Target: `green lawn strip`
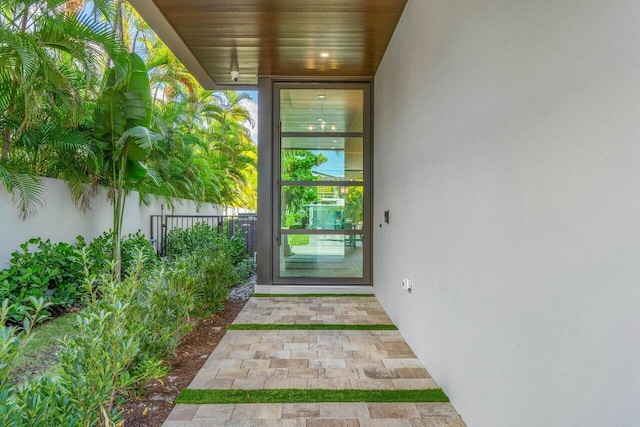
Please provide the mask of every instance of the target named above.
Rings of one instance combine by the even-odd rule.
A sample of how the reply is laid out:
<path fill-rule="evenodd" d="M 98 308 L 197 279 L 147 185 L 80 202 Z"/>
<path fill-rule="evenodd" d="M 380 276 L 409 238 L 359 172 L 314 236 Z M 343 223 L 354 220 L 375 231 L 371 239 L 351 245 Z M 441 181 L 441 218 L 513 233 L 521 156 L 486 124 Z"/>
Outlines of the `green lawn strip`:
<path fill-rule="evenodd" d="M 304 294 L 276 294 L 258 293 L 254 293 L 251 297 L 263 298 L 267 298 L 271 297 L 275 298 L 286 297 L 374 297 L 374 294 L 359 294 L 355 293 L 335 294 L 310 293 Z"/>
<path fill-rule="evenodd" d="M 289 235 L 288 238 L 288 244 L 292 246 L 299 246 L 308 245 L 310 240 L 309 235 Z"/>
<path fill-rule="evenodd" d="M 295 403 L 318 402 L 367 402 L 371 403 L 380 402 L 449 402 L 449 399 L 441 389 L 397 390 L 350 390 L 302 389 L 267 389 L 245 390 L 230 390 L 210 389 L 206 390 L 196 389 L 185 389 L 180 392 L 175 401 L 178 404 L 223 404 L 246 403 Z"/>
<path fill-rule="evenodd" d="M 77 334 L 74 326 L 76 321 L 77 313 L 68 313 L 48 321 L 35 327 L 16 363 L 13 381 L 17 383 L 34 378 L 47 371 L 56 367 L 57 363 L 56 351 L 58 350 L 61 340 L 66 336 L 72 336 Z"/>
<path fill-rule="evenodd" d="M 230 330 L 397 330 L 398 328 L 394 325 L 379 324 L 369 325 L 334 324 L 230 324 L 227 329 Z"/>

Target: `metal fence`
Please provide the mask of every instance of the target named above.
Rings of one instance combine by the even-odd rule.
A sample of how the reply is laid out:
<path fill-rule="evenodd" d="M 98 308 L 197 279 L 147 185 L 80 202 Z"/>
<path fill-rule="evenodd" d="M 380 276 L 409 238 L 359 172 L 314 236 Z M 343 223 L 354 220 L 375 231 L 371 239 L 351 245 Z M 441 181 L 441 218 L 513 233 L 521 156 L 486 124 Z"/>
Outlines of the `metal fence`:
<path fill-rule="evenodd" d="M 217 230 L 218 233 L 226 233 L 229 238 L 241 229 L 244 233 L 245 243 L 245 250 L 248 255 L 254 257 L 257 249 L 257 243 L 256 239 L 257 229 L 257 214 L 241 214 L 236 216 L 214 215 L 152 215 L 150 222 L 151 229 L 150 232 L 151 241 L 157 253 L 161 256 L 165 256 L 167 249 L 167 236 L 172 230 L 177 229 L 187 230 L 199 223 L 203 223 L 208 225 Z"/>

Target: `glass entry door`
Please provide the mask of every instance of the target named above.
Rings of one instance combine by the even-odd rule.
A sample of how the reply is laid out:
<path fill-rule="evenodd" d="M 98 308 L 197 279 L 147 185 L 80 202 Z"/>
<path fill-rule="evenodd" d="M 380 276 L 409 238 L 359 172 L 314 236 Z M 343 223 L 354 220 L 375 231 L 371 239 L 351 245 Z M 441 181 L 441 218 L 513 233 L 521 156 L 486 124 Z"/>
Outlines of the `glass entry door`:
<path fill-rule="evenodd" d="M 370 202 L 370 84 L 354 83 L 350 84 L 276 84 L 274 113 L 277 145 L 274 168 L 275 183 L 274 188 L 275 211 L 274 238 L 274 282 L 304 284 L 370 284 Z"/>

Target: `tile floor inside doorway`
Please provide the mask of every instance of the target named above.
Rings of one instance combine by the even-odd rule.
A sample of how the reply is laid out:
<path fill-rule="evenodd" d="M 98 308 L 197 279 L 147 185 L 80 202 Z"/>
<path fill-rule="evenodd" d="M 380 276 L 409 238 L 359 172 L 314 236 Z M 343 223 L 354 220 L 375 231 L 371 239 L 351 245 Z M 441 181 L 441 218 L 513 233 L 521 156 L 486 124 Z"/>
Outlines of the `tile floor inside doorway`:
<path fill-rule="evenodd" d="M 190 385 L 191 389 L 314 389 L 403 390 L 437 388 L 438 386 L 396 330 L 229 330 Z M 404 426 L 465 427 L 451 403 L 325 403 L 321 402 L 293 403 L 284 402 L 264 404 L 223 404 L 177 405 L 165 423 L 165 427 L 226 426 L 289 426 L 304 427 L 327 426 Z M 299 297 L 251 298 L 234 323 L 239 324 L 356 324 L 361 325 L 392 324 L 387 315 L 374 297 L 328 297 Z"/>

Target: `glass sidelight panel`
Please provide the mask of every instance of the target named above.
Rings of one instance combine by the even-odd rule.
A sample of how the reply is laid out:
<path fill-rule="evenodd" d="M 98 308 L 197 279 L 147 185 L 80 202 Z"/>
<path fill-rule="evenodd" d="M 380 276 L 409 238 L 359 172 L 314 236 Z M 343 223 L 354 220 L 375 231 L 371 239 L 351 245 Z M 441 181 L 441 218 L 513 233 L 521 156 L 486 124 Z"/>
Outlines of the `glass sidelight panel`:
<path fill-rule="evenodd" d="M 282 125 L 282 132 L 296 133 L 301 132 L 333 132 L 362 133 L 364 125 L 363 115 L 364 97 L 362 90 L 342 89 L 280 89 L 280 118 Z"/>
<path fill-rule="evenodd" d="M 363 138 L 359 137 L 283 137 L 282 141 L 281 168 L 281 178 L 285 181 L 313 181 L 317 180 L 328 181 L 363 181 Z M 302 172 L 307 172 L 305 176 Z"/>
<path fill-rule="evenodd" d="M 360 186 L 283 186 L 281 197 L 282 202 L 281 227 L 285 229 L 330 230 L 362 230 L 364 217 L 363 204 L 363 194 L 364 188 Z"/>
<path fill-rule="evenodd" d="M 338 278 L 363 278 L 363 239 L 361 235 L 336 235 L 314 234 L 284 234 L 282 238 L 282 243 L 280 247 L 280 262 L 279 269 L 280 277 L 287 278 L 319 278 L 323 277 Z"/>

